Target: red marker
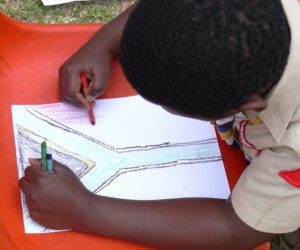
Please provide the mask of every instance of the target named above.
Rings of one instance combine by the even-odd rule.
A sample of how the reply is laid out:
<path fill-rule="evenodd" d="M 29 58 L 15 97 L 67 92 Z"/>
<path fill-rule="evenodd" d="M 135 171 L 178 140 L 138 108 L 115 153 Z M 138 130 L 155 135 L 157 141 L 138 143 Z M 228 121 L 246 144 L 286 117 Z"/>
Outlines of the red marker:
<path fill-rule="evenodd" d="M 85 72 L 81 72 L 80 75 L 81 83 L 83 88 L 84 96 L 86 97 L 88 92 L 89 84 L 87 76 Z M 88 102 L 89 106 L 88 105 L 88 110 L 87 110 L 89 115 L 90 123 L 93 125 L 95 125 L 95 117 L 93 111 L 92 103 L 90 102 Z"/>

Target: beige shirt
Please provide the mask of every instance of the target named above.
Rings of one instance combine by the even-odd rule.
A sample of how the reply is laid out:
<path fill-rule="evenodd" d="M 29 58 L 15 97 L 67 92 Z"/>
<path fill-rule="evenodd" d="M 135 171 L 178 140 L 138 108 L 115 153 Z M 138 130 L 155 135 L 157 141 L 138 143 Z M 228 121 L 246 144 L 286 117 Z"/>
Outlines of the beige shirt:
<path fill-rule="evenodd" d="M 246 154 L 250 156 L 252 160 L 250 164 L 243 173 L 236 185 L 231 196 L 233 207 L 238 216 L 249 226 L 259 231 L 274 233 L 285 233 L 293 231 L 300 227 L 300 187 L 295 186 L 279 175 L 280 172 L 284 170 L 291 171 L 300 169 L 300 2 L 297 0 L 281 0 L 287 16 L 291 32 L 291 48 L 287 66 L 279 82 L 267 97 L 268 107 L 258 115 L 263 122 L 255 125 L 248 122 L 243 118 L 237 119 L 236 124 L 239 131 L 242 136 L 242 143 Z"/>

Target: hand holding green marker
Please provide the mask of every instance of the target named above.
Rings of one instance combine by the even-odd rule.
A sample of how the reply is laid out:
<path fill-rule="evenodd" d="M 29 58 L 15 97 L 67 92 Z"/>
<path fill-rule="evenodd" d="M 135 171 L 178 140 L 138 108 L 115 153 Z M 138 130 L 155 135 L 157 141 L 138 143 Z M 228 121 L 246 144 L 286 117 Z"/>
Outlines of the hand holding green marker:
<path fill-rule="evenodd" d="M 47 145 L 45 140 L 43 143 L 42 141 L 41 148 L 41 158 L 42 166 L 44 170 L 44 171 L 53 172 L 53 161 L 52 156 L 51 154 L 47 154 Z"/>

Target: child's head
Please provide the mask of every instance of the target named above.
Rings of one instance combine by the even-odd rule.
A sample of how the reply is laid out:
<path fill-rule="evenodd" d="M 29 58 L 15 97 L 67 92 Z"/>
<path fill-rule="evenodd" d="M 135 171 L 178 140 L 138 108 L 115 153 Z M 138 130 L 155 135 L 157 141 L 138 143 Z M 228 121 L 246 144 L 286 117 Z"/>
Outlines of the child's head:
<path fill-rule="evenodd" d="M 277 82 L 285 68 L 288 56 L 290 44 L 290 36 L 288 24 L 280 0 L 171 0 L 141 0 L 129 18 L 122 36 L 120 60 L 126 76 L 135 89 L 146 99 L 170 109 L 190 116 L 218 117 L 223 115 L 233 108 L 237 107 L 259 91 Z"/>

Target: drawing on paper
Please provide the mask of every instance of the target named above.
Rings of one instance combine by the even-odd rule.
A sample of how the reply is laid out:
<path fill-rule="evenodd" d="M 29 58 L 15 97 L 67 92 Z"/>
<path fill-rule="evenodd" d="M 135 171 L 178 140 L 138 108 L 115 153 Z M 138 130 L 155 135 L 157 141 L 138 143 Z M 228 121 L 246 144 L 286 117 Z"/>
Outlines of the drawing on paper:
<path fill-rule="evenodd" d="M 88 123 L 85 112 L 65 104 L 50 104 L 52 105 L 29 106 L 13 106 L 13 113 L 14 127 L 18 169 L 20 177 L 24 175 L 24 170 L 28 164 L 28 158 L 40 158 L 40 146 L 42 141 L 47 141 L 48 152 L 52 154 L 54 159 L 71 168 L 89 190 L 97 194 L 101 194 L 101 191 L 110 185 L 120 176 L 141 171 L 156 170 L 181 166 L 186 166 L 198 164 L 205 164 L 209 162 L 221 162 L 221 156 L 215 136 L 205 137 L 195 137 L 199 140 L 191 141 L 187 140 L 163 141 L 157 140 L 157 143 L 153 143 L 152 138 L 137 138 L 140 142 L 127 140 L 127 144 L 114 145 L 107 134 L 114 135 L 114 130 L 118 129 L 118 123 L 111 129 L 111 124 L 107 126 L 105 135 L 94 134 L 88 133 L 92 128 Z M 26 232 L 31 233 L 51 232 L 52 231 L 39 225 L 31 220 L 23 197 L 22 196 L 23 217 Z M 105 122 L 105 115 L 101 114 L 101 107 L 99 112 L 95 112 L 96 118 L 100 124 Z M 134 96 L 131 100 L 138 102 L 146 102 Z M 155 135 L 160 139 L 164 135 Z M 134 112 L 130 108 L 128 111 Z M 98 131 L 95 127 L 93 131 Z M 186 123 L 192 122 L 187 120 Z"/>

